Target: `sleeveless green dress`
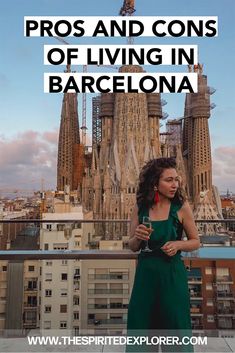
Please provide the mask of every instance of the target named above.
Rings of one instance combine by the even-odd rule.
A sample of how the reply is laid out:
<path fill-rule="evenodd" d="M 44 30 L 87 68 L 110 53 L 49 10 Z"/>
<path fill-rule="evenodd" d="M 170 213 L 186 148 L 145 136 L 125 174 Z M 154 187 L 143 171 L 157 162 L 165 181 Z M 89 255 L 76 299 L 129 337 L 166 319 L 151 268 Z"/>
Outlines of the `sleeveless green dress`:
<path fill-rule="evenodd" d="M 149 337 L 158 336 L 178 336 L 180 339 L 184 336 L 192 337 L 190 311 L 190 300 L 187 281 L 187 273 L 179 251 L 172 258 L 165 254 L 160 248 L 168 241 L 182 240 L 182 225 L 179 221 L 177 212 L 181 207 L 181 205 L 171 202 L 168 219 L 161 221 L 152 221 L 152 225 L 153 231 L 150 237 L 149 246 L 153 251 L 149 253 L 141 251 L 138 257 L 138 261 L 133 288 L 128 308 L 127 331 L 127 336 L 145 336 Z M 170 344 L 161 345 L 162 352 L 193 352 L 193 346 L 187 343 L 182 345 Z M 157 351 L 156 343 L 152 345 L 146 344 L 139 345 L 135 344 L 126 346 L 126 352 L 148 352 Z M 143 216 L 148 216 L 149 212 L 147 209 L 139 210 L 139 223 L 142 223 Z"/>

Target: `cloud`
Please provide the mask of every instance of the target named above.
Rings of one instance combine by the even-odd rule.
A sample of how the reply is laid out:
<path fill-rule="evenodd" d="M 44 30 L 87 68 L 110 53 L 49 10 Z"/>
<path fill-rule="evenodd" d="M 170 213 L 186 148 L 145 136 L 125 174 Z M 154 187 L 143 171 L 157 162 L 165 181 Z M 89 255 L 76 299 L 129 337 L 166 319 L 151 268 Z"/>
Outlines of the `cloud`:
<path fill-rule="evenodd" d="M 225 191 L 228 189 L 234 192 L 235 192 L 235 162 L 234 164 L 235 158 L 235 147 L 233 146 L 222 146 L 215 149 L 212 154 L 212 160 L 213 180 L 213 184 L 217 185 L 219 187 L 220 191 Z"/>
<path fill-rule="evenodd" d="M 58 131 L 48 131 L 41 133 L 29 130 L 7 139 L 4 135 L 0 135 L 0 190 L 6 188 L 33 189 L 40 190 L 41 180 L 43 177 L 45 187 L 50 188 L 55 188 L 56 182 L 57 149 Z"/>
<path fill-rule="evenodd" d="M 59 130 L 55 129 L 50 131 L 39 132 L 31 130 L 24 131 L 11 138 L 7 138 L 4 134 L 0 134 L 0 190 L 6 188 L 32 189 L 39 190 L 41 186 L 41 180 L 44 179 L 45 188 L 56 188 L 57 159 L 58 131 Z M 213 184 L 217 186 L 220 191 L 226 191 L 228 187 L 231 191 L 235 192 L 235 147 L 231 146 L 221 146 L 213 150 L 212 154 Z M 91 136 L 87 135 L 87 145 L 91 144 Z"/>

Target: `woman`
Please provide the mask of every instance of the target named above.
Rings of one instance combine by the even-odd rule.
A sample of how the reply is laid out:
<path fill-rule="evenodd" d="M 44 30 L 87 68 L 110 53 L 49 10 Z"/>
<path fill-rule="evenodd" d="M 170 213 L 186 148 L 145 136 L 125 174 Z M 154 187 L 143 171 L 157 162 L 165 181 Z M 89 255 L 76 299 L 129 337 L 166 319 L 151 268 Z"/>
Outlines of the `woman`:
<path fill-rule="evenodd" d="M 139 187 L 137 193 L 137 205 L 133 211 L 129 244 L 131 251 L 141 250 L 139 255 L 134 284 L 128 310 L 128 320 L 127 325 L 128 335 L 149 336 L 163 335 L 168 336 L 191 336 L 190 301 L 187 282 L 187 273 L 180 254 L 181 251 L 192 251 L 198 249 L 200 245 L 198 234 L 190 207 L 184 196 L 179 184 L 179 177 L 176 170 L 176 163 L 174 158 L 160 158 L 149 161 L 143 168 L 140 174 Z M 162 351 L 183 352 L 193 352 L 192 345 L 161 345 Z M 146 345 L 141 347 L 129 345 L 127 351 L 146 351 L 157 348 Z M 142 222 L 144 216 L 149 216 L 151 223 L 151 228 L 147 228 Z M 151 252 L 144 251 L 147 239 Z M 187 236 L 187 240 L 181 240 L 183 229 Z"/>

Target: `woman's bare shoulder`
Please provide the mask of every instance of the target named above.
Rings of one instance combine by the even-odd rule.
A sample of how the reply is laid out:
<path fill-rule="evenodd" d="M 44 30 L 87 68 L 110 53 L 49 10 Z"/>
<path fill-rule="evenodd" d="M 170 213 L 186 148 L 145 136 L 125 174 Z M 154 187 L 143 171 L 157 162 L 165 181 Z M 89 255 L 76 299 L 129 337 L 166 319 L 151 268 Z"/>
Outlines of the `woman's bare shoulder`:
<path fill-rule="evenodd" d="M 188 201 L 184 201 L 182 205 L 178 211 L 178 216 L 181 223 L 183 222 L 183 219 L 189 216 L 192 217 L 192 210 L 190 205 Z"/>

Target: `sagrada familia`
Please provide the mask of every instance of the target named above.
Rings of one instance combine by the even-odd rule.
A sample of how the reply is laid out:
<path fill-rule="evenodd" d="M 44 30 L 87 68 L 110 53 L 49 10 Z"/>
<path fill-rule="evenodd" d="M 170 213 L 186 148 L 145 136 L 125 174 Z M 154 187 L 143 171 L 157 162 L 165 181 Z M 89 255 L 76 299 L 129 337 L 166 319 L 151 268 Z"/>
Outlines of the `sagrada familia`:
<path fill-rule="evenodd" d="M 73 94 L 65 94 L 63 101 L 60 128 L 58 152 L 57 189 L 63 191 L 67 184 L 71 190 L 76 190 L 85 212 L 93 212 L 93 219 L 129 219 L 136 201 L 136 193 L 139 174 L 142 167 L 149 159 L 165 156 L 165 157 L 174 156 L 177 162 L 178 172 L 181 177 L 190 203 L 196 217 L 202 219 L 221 219 L 221 214 L 217 189 L 212 186 L 212 163 L 210 138 L 208 121 L 210 117 L 210 112 L 213 106 L 210 102 L 210 95 L 215 91 L 207 85 L 207 76 L 203 74 L 203 66 L 199 64 L 188 68 L 198 74 L 198 93 L 192 93 L 186 94 L 184 116 L 178 119 L 168 120 L 166 124 L 166 132 L 160 133 L 161 119 L 167 118 L 161 108 L 166 102 L 161 99 L 160 94 L 130 93 L 108 93 L 93 98 L 92 110 L 92 148 L 89 153 L 80 141 L 77 106 L 77 96 Z M 142 66 L 124 66 L 118 69 L 122 72 L 143 72 Z"/>

